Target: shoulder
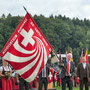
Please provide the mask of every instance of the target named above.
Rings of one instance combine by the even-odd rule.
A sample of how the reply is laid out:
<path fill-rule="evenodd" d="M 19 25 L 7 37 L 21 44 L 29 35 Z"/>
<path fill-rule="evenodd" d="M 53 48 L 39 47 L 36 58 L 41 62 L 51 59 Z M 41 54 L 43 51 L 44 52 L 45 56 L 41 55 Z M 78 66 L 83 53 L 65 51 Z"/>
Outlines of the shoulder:
<path fill-rule="evenodd" d="M 78 67 L 81 67 L 82 65 L 82 63 L 78 64 Z"/>
<path fill-rule="evenodd" d="M 87 65 L 90 69 L 90 64 L 86 64 Z"/>
<path fill-rule="evenodd" d="M 67 63 L 67 61 L 66 60 L 62 60 L 62 63 Z"/>
<path fill-rule="evenodd" d="M 75 63 L 71 61 L 70 60 L 71 64 L 73 64 L 74 66 Z"/>
<path fill-rule="evenodd" d="M 85 64 L 88 66 L 90 66 L 90 64 Z"/>
<path fill-rule="evenodd" d="M 3 66 L 0 66 L 0 71 L 3 71 Z"/>

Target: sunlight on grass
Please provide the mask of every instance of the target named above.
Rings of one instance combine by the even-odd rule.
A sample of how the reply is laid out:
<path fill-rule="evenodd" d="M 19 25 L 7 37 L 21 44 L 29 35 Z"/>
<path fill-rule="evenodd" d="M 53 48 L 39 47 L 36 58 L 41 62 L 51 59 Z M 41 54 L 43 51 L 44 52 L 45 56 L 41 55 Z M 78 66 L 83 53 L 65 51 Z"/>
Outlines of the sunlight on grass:
<path fill-rule="evenodd" d="M 60 87 L 52 87 L 55 88 L 57 90 L 62 90 L 62 88 Z M 79 87 L 73 87 L 73 90 L 79 90 Z M 67 87 L 66 90 L 69 90 Z M 90 86 L 89 89 L 90 90 Z M 85 90 L 84 88 L 83 90 Z"/>

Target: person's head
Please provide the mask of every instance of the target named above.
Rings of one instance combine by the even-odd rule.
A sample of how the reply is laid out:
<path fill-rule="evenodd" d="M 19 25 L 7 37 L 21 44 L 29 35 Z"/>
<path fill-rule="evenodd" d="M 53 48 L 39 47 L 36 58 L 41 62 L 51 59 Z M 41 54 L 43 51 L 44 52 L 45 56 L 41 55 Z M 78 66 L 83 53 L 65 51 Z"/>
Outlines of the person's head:
<path fill-rule="evenodd" d="M 85 63 L 86 62 L 86 58 L 84 57 L 82 57 L 82 62 Z"/>
<path fill-rule="evenodd" d="M 72 54 L 70 53 L 67 54 L 67 59 L 68 61 L 71 60 L 72 56 Z"/>
<path fill-rule="evenodd" d="M 8 62 L 3 59 L 2 58 L 2 63 L 4 66 L 8 65 Z"/>

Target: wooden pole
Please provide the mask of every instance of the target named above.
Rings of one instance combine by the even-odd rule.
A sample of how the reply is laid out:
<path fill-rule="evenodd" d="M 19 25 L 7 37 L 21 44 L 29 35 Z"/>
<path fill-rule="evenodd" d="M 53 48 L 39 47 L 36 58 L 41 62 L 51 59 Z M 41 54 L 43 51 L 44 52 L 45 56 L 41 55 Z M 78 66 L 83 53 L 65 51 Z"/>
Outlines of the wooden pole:
<path fill-rule="evenodd" d="M 28 13 L 27 9 L 23 6 L 24 10 Z"/>

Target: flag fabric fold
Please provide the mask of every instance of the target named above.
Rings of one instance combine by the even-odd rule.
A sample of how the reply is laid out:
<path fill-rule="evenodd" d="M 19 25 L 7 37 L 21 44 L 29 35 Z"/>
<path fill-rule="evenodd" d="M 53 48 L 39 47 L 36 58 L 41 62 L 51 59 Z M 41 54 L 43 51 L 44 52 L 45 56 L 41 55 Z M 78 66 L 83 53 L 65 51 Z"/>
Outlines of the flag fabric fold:
<path fill-rule="evenodd" d="M 88 60 L 88 49 L 86 49 L 86 50 L 85 56 L 86 60 L 87 65 L 89 63 Z"/>
<path fill-rule="evenodd" d="M 56 83 L 57 80 L 57 72 L 55 70 L 55 72 L 54 79 Z"/>
<path fill-rule="evenodd" d="M 73 61 L 73 56 L 71 59 L 72 63 Z M 72 50 L 70 52 L 72 55 Z"/>
<path fill-rule="evenodd" d="M 82 63 L 83 51 L 83 49 L 81 55 L 80 59 L 79 64 Z"/>
<path fill-rule="evenodd" d="M 59 60 L 57 56 L 56 56 L 54 52 L 51 52 L 51 63 L 55 63 L 59 62 Z"/>

